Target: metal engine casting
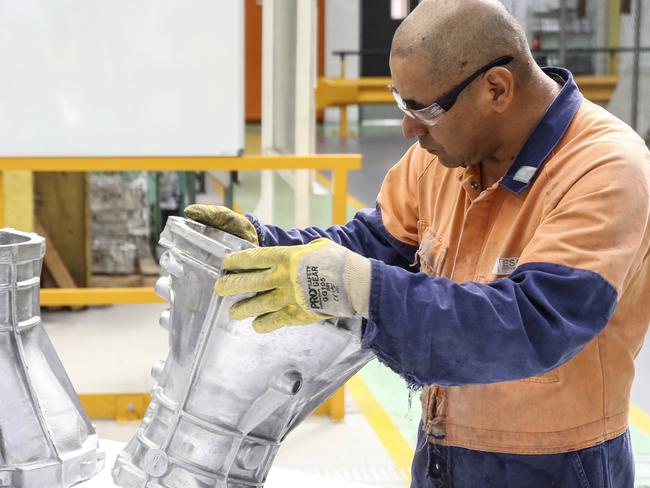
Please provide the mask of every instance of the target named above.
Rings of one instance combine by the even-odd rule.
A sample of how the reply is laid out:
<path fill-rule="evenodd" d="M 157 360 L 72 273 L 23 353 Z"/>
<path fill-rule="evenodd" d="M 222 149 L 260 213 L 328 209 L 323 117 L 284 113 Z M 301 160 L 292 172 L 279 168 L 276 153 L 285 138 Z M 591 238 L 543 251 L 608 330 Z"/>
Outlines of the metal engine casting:
<path fill-rule="evenodd" d="M 324 322 L 302 327 L 287 327 L 269 334 L 257 334 L 252 328 L 252 320 L 232 321 L 227 311 L 234 300 L 214 296 L 213 287 L 221 272 L 223 258 L 226 254 L 254 246 L 242 239 L 182 218 L 170 217 L 159 242 L 167 249 L 161 258 L 163 274 L 157 285 L 157 293 L 171 304 L 170 309 L 162 314 L 159 322 L 170 333 L 170 349 L 168 357 L 154 366 L 152 374 L 157 382 L 153 389 L 151 403 L 138 432 L 119 456 L 113 470 L 113 480 L 124 488 L 238 488 L 262 486 L 284 437 L 323 401 L 374 356 L 370 351 L 362 350 L 360 345 L 361 319 Z"/>

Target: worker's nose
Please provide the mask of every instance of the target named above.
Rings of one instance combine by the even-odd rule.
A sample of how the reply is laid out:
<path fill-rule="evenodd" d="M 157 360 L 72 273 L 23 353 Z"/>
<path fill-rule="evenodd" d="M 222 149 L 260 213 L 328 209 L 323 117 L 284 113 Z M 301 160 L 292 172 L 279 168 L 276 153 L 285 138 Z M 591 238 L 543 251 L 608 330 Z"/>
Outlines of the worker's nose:
<path fill-rule="evenodd" d="M 425 125 L 416 119 L 405 114 L 402 120 L 402 131 L 405 138 L 410 139 L 415 137 L 427 135 L 428 131 L 426 125 Z"/>

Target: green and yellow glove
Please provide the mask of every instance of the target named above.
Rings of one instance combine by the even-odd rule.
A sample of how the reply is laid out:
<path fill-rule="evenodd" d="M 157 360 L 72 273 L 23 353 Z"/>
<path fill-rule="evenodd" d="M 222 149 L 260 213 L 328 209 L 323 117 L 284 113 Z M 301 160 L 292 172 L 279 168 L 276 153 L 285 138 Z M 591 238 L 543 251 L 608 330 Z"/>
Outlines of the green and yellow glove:
<path fill-rule="evenodd" d="M 370 288 L 371 267 L 370 260 L 355 253 L 323 237 L 305 245 L 269 247 L 250 249 L 227 255 L 224 259 L 223 270 L 229 272 L 219 279 L 214 288 L 219 296 L 233 296 L 252 293 L 258 294 L 234 304 L 230 310 L 231 317 L 237 321 L 254 316 L 253 326 L 256 331 L 262 333 L 270 332 L 285 326 L 309 324 L 333 317 L 350 317 L 357 313 L 367 317 Z"/>
<path fill-rule="evenodd" d="M 258 237 L 256 230 L 247 218 L 237 213 L 226 207 L 214 205 L 193 204 L 188 206 L 184 210 L 185 217 L 201 223 L 207 226 L 219 229 L 258 245 L 259 244 Z"/>

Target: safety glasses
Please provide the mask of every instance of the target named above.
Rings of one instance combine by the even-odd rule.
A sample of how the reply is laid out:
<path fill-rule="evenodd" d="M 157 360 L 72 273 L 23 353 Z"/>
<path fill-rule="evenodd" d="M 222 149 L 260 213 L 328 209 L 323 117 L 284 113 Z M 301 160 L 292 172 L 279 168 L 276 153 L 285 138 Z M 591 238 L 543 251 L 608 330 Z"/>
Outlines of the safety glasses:
<path fill-rule="evenodd" d="M 500 57 L 480 68 L 460 83 L 454 87 L 446 94 L 427 107 L 421 108 L 416 108 L 410 107 L 408 103 L 404 101 L 393 84 L 389 88 L 399 108 L 407 115 L 415 119 L 428 126 L 432 126 L 436 124 L 442 115 L 451 109 L 461 92 L 473 81 L 483 73 L 494 67 L 503 66 L 511 62 L 515 58 L 509 55 Z"/>

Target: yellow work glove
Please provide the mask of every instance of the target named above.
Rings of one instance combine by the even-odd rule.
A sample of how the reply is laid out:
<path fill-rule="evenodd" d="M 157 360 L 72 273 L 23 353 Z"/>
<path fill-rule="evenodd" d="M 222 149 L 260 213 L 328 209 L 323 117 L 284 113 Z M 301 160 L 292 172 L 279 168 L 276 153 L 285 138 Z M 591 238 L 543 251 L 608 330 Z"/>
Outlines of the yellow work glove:
<path fill-rule="evenodd" d="M 215 290 L 219 296 L 233 296 L 252 293 L 258 293 L 254 296 L 237 302 L 230 309 L 231 319 L 240 320 L 254 316 L 253 327 L 257 332 L 264 333 L 273 331 L 284 326 L 309 324 L 333 317 L 350 317 L 357 313 L 367 317 L 370 288 L 371 265 L 369 260 L 325 238 L 321 238 L 304 245 L 271 247 L 250 249 L 230 254 L 223 259 L 223 270 L 229 272 L 216 281 Z"/>
<path fill-rule="evenodd" d="M 256 230 L 247 218 L 237 213 L 226 207 L 214 205 L 193 204 L 188 206 L 184 209 L 184 213 L 185 217 L 196 221 L 210 227 L 213 227 L 251 242 L 257 245 L 259 244 L 258 237 Z"/>

